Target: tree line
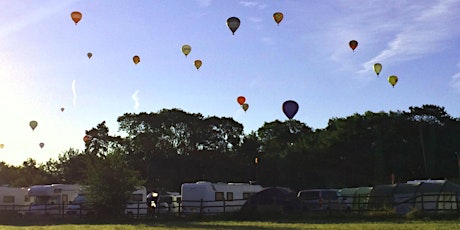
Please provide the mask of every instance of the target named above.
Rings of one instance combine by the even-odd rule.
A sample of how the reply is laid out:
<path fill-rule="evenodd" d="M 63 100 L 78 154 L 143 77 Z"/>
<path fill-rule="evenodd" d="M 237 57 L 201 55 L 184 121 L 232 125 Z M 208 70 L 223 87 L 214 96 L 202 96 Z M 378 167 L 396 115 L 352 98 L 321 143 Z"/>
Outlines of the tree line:
<path fill-rule="evenodd" d="M 256 181 L 265 187 L 272 186 L 288 187 L 294 190 L 322 187 L 352 187 L 391 183 L 391 174 L 397 183 L 415 179 L 447 179 L 459 181 L 460 157 L 460 120 L 449 115 L 442 106 L 424 105 L 420 107 L 409 107 L 408 111 L 373 112 L 369 111 L 342 118 L 331 118 L 326 128 L 316 130 L 295 119 L 267 122 L 256 131 L 244 135 L 243 125 L 230 118 L 213 116 L 205 117 L 198 113 L 188 113 L 179 109 L 164 109 L 155 113 L 127 113 L 117 118 L 119 128 L 126 136 L 111 136 L 104 121 L 86 132 L 89 137 L 84 150 L 70 149 L 45 163 L 39 165 L 34 159 L 28 159 L 20 166 L 11 166 L 0 162 L 0 183 L 15 186 L 29 186 L 35 184 L 66 183 L 77 183 L 90 185 L 95 189 L 110 191 L 116 186 L 128 189 L 136 185 L 145 185 L 149 190 L 166 191 L 179 191 L 181 183 L 199 181 L 232 182 Z M 118 194 L 123 199 L 130 194 Z"/>

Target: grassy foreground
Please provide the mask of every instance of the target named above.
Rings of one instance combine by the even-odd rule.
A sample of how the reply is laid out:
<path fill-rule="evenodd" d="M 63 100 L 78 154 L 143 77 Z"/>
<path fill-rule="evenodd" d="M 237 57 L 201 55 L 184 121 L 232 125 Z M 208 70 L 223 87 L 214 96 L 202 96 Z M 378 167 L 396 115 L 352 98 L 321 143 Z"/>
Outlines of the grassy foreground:
<path fill-rule="evenodd" d="M 33 224 L 34 223 L 10 224 L 0 224 L 0 229 L 13 230 L 37 229 L 46 230 L 75 230 L 79 229 L 100 230 L 118 229 L 137 230 L 151 229 L 162 230 L 176 229 L 177 230 L 202 230 L 211 229 L 216 230 L 220 229 L 225 230 L 235 229 L 250 230 L 286 230 L 319 229 L 345 229 L 349 230 L 356 229 L 450 229 L 460 229 L 460 219 L 440 220 L 431 220 L 427 219 L 421 220 L 355 220 L 346 220 L 342 219 L 336 220 L 332 219 L 326 220 L 314 220 L 310 219 L 305 221 L 298 220 L 296 221 L 249 221 L 227 220 L 165 220 L 153 220 L 135 221 L 124 223 L 111 224 L 105 223 L 95 223 L 91 224 L 83 223 L 79 224 L 57 223 L 50 222 Z"/>

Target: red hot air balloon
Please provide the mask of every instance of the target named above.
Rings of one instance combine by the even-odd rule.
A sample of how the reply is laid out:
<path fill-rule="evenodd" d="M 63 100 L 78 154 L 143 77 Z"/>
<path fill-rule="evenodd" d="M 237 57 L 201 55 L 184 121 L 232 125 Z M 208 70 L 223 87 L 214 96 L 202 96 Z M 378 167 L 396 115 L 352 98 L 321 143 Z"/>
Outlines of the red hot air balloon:
<path fill-rule="evenodd" d="M 89 142 L 92 138 L 90 135 L 86 135 L 83 137 L 83 141 L 86 143 Z"/>
<path fill-rule="evenodd" d="M 358 46 L 358 42 L 355 40 L 351 40 L 349 43 L 350 48 L 354 51 L 357 47 Z"/>
<path fill-rule="evenodd" d="M 289 101 L 285 101 L 282 106 L 282 109 L 285 115 L 290 119 L 292 119 L 298 111 L 299 107 L 298 103 L 292 100 L 287 100 Z"/>
<path fill-rule="evenodd" d="M 77 24 L 82 18 L 82 14 L 80 12 L 76 11 L 75 11 L 71 13 L 71 17 L 72 19 L 75 23 L 76 26 Z"/>
<path fill-rule="evenodd" d="M 244 104 L 246 100 L 244 96 L 241 96 L 237 97 L 237 102 L 241 105 L 243 105 Z"/>

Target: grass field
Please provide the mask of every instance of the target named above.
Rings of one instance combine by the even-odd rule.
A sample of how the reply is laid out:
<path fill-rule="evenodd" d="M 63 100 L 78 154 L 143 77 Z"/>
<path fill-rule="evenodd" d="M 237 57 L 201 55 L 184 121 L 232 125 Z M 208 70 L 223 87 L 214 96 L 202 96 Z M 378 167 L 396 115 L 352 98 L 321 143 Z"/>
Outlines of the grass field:
<path fill-rule="evenodd" d="M 460 229 L 460 218 L 456 217 L 447 219 L 441 219 L 423 218 L 414 220 L 410 220 L 401 218 L 381 218 L 377 217 L 369 218 L 358 218 L 309 218 L 308 219 L 298 218 L 291 220 L 280 219 L 276 220 L 259 220 L 255 221 L 241 220 L 214 220 L 210 218 L 194 220 L 184 219 L 165 219 L 143 220 L 117 221 L 109 221 L 98 223 L 67 223 L 70 221 L 56 220 L 25 220 L 7 221 L 8 225 L 0 223 L 0 229 L 12 230 L 25 229 L 60 230 L 74 230 L 78 229 L 103 230 L 115 229 L 140 230 L 149 229 L 166 230 L 172 229 L 181 230 L 204 230 L 211 229 L 216 230 L 220 229 L 225 230 L 237 229 L 246 230 L 280 230 L 325 229 L 344 229 L 348 230 L 359 229 L 450 229 Z"/>

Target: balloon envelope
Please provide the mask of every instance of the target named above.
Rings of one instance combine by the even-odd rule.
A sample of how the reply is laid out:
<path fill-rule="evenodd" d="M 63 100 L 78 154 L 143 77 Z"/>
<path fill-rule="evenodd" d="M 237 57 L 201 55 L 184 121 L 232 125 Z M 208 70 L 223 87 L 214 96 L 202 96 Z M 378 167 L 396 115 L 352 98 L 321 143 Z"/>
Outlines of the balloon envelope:
<path fill-rule="evenodd" d="M 355 40 L 351 40 L 349 43 L 350 48 L 354 51 L 357 47 L 358 46 L 358 42 Z"/>
<path fill-rule="evenodd" d="M 38 123 L 37 121 L 33 120 L 29 122 L 29 125 L 32 129 L 33 130 L 37 127 Z"/>
<path fill-rule="evenodd" d="M 200 60 L 195 60 L 194 63 L 195 67 L 198 69 L 201 67 L 202 63 L 202 61 Z"/>
<path fill-rule="evenodd" d="M 186 57 L 187 57 L 187 56 L 191 51 L 191 46 L 189 45 L 183 45 L 182 47 L 182 51 Z"/>
<path fill-rule="evenodd" d="M 133 62 L 137 65 L 140 61 L 140 57 L 136 55 L 136 56 L 133 57 Z"/>
<path fill-rule="evenodd" d="M 76 11 L 75 11 L 71 13 L 71 17 L 72 19 L 75 23 L 76 26 L 77 24 L 82 18 L 82 14 L 80 12 Z"/>
<path fill-rule="evenodd" d="M 90 52 L 88 52 L 87 55 L 89 59 L 92 57 L 92 53 Z"/>
<path fill-rule="evenodd" d="M 92 138 L 90 135 L 86 135 L 83 137 L 83 141 L 86 143 L 89 142 Z"/>
<path fill-rule="evenodd" d="M 61 110 L 62 113 L 65 109 L 63 107 L 59 110 Z"/>
<path fill-rule="evenodd" d="M 244 111 L 246 112 L 248 110 L 249 106 L 247 103 L 244 103 L 241 105 Z"/>
<path fill-rule="evenodd" d="M 390 84 L 394 87 L 398 81 L 398 77 L 394 75 L 390 75 L 392 76 L 389 76 L 388 80 Z"/>
<path fill-rule="evenodd" d="M 44 147 L 44 143 L 42 142 L 43 143 L 39 143 L 40 148 L 43 148 Z"/>
<path fill-rule="evenodd" d="M 382 65 L 379 63 L 375 63 L 373 67 L 374 70 L 377 75 L 378 76 L 382 69 Z"/>
<path fill-rule="evenodd" d="M 282 109 L 285 115 L 290 119 L 292 119 L 296 114 L 299 108 L 299 107 L 298 103 L 292 100 L 287 100 L 289 101 L 285 101 L 282 106 Z"/>
<path fill-rule="evenodd" d="M 4 144 L 0 144 L 0 148 L 3 149 L 4 148 Z"/>
<path fill-rule="evenodd" d="M 280 21 L 281 22 L 283 18 L 283 13 L 279 12 L 277 12 L 273 14 L 273 17 L 276 23 L 279 25 Z"/>
<path fill-rule="evenodd" d="M 237 102 L 241 105 L 243 105 L 244 104 L 246 100 L 244 96 L 241 96 L 237 97 Z"/>
<path fill-rule="evenodd" d="M 240 21 L 239 18 L 235 17 L 231 17 L 227 19 L 227 25 L 230 30 L 231 30 L 233 35 L 234 35 L 234 34 L 240 25 Z"/>

